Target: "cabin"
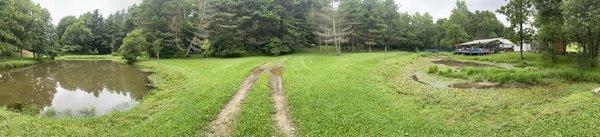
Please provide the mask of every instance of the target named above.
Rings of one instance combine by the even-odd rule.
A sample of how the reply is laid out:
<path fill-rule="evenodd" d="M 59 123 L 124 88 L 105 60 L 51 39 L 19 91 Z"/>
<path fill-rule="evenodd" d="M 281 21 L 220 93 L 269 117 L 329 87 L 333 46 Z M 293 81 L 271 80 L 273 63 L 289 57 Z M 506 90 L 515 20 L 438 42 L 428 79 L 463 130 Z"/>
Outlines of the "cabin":
<path fill-rule="evenodd" d="M 510 51 L 514 50 L 515 44 L 509 40 L 504 38 L 492 38 L 494 39 L 489 39 L 475 40 L 473 41 L 460 44 L 456 47 L 455 48 L 455 54 L 477 55 L 485 55 L 499 52 L 504 51 Z"/>

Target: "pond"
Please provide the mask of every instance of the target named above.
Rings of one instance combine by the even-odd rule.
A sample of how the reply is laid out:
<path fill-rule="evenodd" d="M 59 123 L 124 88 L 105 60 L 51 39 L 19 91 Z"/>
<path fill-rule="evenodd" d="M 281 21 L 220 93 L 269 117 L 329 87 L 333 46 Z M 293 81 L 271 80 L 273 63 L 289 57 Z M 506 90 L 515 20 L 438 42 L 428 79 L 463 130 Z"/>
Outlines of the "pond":
<path fill-rule="evenodd" d="M 110 61 L 53 61 L 55 62 L 42 63 L 35 66 L 18 70 L 9 70 L 0 72 L 0 105 L 9 106 L 34 106 L 39 109 L 41 114 L 59 117 L 78 117 L 101 116 L 113 111 L 128 111 L 138 104 L 140 99 L 150 90 L 147 73 L 140 70 L 134 66 L 122 64 Z"/>

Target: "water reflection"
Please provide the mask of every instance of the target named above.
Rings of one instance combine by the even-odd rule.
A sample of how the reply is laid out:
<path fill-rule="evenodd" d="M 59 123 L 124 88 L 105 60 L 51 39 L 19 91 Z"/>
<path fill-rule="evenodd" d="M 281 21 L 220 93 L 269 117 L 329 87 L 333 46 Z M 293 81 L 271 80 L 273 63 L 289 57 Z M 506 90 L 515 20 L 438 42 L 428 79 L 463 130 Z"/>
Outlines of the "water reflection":
<path fill-rule="evenodd" d="M 106 114 L 112 110 L 124 111 L 129 110 L 138 103 L 136 100 L 141 98 L 149 90 L 145 73 L 132 66 L 116 63 L 109 61 L 59 61 L 37 65 L 32 68 L 16 71 L 7 71 L 0 74 L 0 104 L 5 105 L 9 105 L 19 103 L 37 106 L 43 109 L 42 113 L 53 113 L 50 115 L 63 116 L 97 116 Z"/>

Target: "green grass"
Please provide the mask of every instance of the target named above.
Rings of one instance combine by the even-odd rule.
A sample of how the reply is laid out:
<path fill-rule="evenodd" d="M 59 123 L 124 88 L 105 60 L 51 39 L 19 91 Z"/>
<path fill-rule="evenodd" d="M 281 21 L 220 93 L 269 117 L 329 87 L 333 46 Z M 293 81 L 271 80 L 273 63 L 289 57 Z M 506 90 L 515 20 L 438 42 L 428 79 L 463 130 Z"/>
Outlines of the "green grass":
<path fill-rule="evenodd" d="M 547 76 L 548 75 L 537 70 L 516 68 L 509 69 L 495 68 L 483 68 L 467 67 L 456 70 L 449 68 L 442 70 L 437 66 L 432 66 L 428 68 L 427 72 L 431 74 L 436 74 L 448 77 L 454 78 L 458 78 L 467 79 L 473 81 L 480 82 L 484 81 L 495 82 L 503 84 L 506 83 L 516 83 L 535 84 L 540 82 L 539 80 Z"/>
<path fill-rule="evenodd" d="M 244 104 L 242 105 L 242 109 L 236 120 L 233 136 L 261 136 L 265 137 L 270 136 L 277 135 L 275 131 L 275 125 L 271 119 L 272 115 L 271 114 L 275 113 L 271 97 L 271 93 L 268 87 L 268 75 L 264 73 L 259 80 L 254 86 L 248 96 L 244 101 Z"/>
<path fill-rule="evenodd" d="M 33 65 L 38 63 L 37 61 L 33 60 L 13 60 L 9 61 L 6 61 L 0 62 L 0 69 L 9 69 L 23 67 Z"/>
<path fill-rule="evenodd" d="M 33 65 L 38 63 L 39 62 L 31 58 L 26 58 L 22 59 L 22 60 L 17 57 L 13 57 L 11 58 L 7 58 L 6 60 L 2 59 L 0 59 L 0 70 L 17 68 L 29 66 Z"/>
<path fill-rule="evenodd" d="M 239 82 L 247 76 L 253 68 L 263 63 L 278 60 L 284 61 L 284 88 L 289 101 L 292 119 L 300 136 L 600 136 L 600 98 L 590 91 L 600 86 L 596 83 L 555 81 L 548 84 L 524 89 L 515 88 L 482 90 L 468 89 L 444 89 L 418 83 L 412 80 L 410 76 L 419 71 L 426 71 L 434 64 L 417 60 L 420 56 L 414 53 L 402 52 L 345 54 L 341 56 L 304 51 L 300 53 L 278 57 L 252 57 L 229 59 L 203 58 L 156 60 L 144 60 L 138 64 L 155 72 L 154 80 L 158 89 L 154 90 L 142 100 L 140 105 L 129 112 L 113 113 L 103 117 L 79 119 L 70 118 L 58 119 L 20 114 L 8 111 L 0 108 L 0 136 L 194 136 L 201 132 L 215 117 L 220 109 L 239 88 Z M 264 75 L 255 86 L 242 106 L 242 110 L 236 121 L 234 131 L 234 136 L 278 136 L 271 117 L 274 112 Z M 471 58 L 487 59 L 491 61 L 510 62 L 515 60 L 514 54 L 499 54 L 494 56 L 507 58 L 503 59 L 485 56 L 469 57 L 452 57 L 475 60 Z M 540 63 L 532 58 L 529 64 L 535 67 Z M 534 54 L 527 54 L 528 57 L 538 56 Z M 600 72 L 588 72 L 596 74 Z"/>
<path fill-rule="evenodd" d="M 67 55 L 63 56 L 60 56 L 55 59 L 58 60 L 109 60 L 123 63 L 125 62 L 122 58 L 121 56 L 105 55 Z"/>

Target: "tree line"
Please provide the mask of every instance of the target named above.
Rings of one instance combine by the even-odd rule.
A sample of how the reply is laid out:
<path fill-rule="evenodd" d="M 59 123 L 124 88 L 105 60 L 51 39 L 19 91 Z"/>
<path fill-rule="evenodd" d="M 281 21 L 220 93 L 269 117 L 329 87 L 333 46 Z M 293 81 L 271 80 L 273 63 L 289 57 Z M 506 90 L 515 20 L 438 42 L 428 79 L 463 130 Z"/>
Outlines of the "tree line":
<path fill-rule="evenodd" d="M 593 0 L 511 0 L 498 11 L 471 11 L 464 1 L 458 0 L 449 17 L 436 20 L 428 13 L 406 13 L 398 12 L 399 5 L 393 0 L 344 0 L 340 1 L 328 0 L 145 0 L 141 3 L 104 17 L 97 9 L 77 17 L 69 16 L 61 19 L 57 26 L 53 26 L 48 11 L 29 0 L 0 0 L 0 52 L 4 57 L 19 50 L 28 50 L 34 52 L 37 58 L 45 56 L 53 57 L 60 54 L 122 54 L 134 59 L 143 55 L 155 58 L 187 57 L 193 54 L 201 54 L 206 56 L 233 57 L 248 55 L 279 55 L 292 53 L 299 48 L 308 47 L 335 46 L 338 53 L 393 49 L 414 50 L 433 48 L 451 48 L 461 43 L 476 39 L 504 37 L 516 41 L 540 43 L 553 56 L 564 52 L 564 45 L 575 42 L 583 48 L 582 57 L 593 58 L 598 57 L 598 9 L 593 7 L 600 3 Z M 494 12 L 508 15 L 511 26 L 506 28 L 496 17 Z M 527 28 L 522 25 L 533 25 L 537 29 Z M 531 22 L 531 16 L 535 21 Z"/>

